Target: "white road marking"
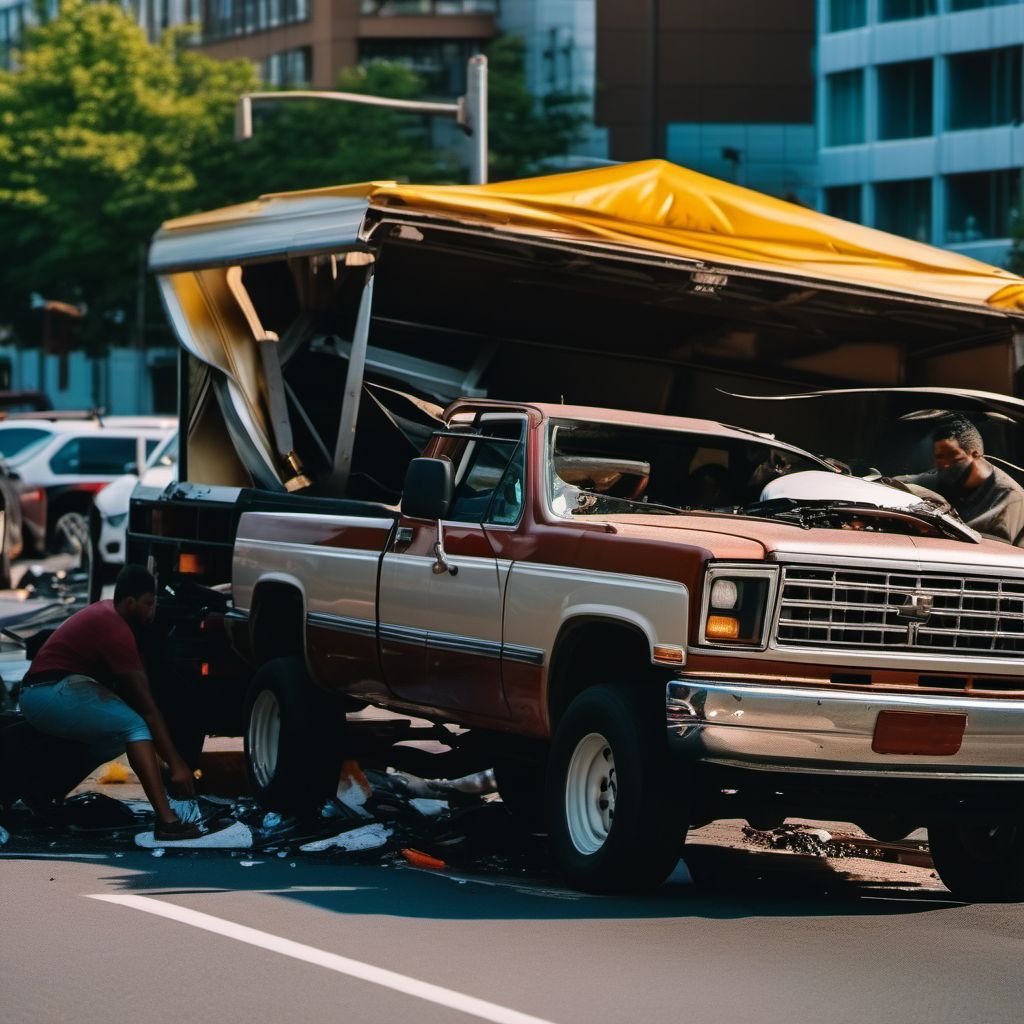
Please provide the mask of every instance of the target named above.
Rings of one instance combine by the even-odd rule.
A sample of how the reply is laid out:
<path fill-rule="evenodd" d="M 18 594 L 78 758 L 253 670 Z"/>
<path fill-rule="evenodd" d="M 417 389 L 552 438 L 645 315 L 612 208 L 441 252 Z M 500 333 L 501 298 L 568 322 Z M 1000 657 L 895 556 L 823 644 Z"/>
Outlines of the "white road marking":
<path fill-rule="evenodd" d="M 318 966 L 498 1024 L 552 1024 L 549 1021 L 449 989 L 326 951 L 194 910 L 143 896 L 95 894 L 87 898 L 127 907 L 169 919 Z"/>

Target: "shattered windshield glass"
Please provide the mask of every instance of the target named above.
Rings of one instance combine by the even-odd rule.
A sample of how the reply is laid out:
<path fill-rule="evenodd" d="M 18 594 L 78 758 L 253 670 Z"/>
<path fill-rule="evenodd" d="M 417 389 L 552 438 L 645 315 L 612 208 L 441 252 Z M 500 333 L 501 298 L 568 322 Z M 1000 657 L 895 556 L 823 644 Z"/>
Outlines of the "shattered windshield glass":
<path fill-rule="evenodd" d="M 760 500 L 763 489 L 774 480 L 793 472 L 831 469 L 817 458 L 751 435 L 749 439 L 701 433 L 579 421 L 562 421 L 551 424 L 549 504 L 558 515 L 637 514 L 663 515 L 694 511 L 740 514 L 745 507 Z"/>
<path fill-rule="evenodd" d="M 777 520 L 804 527 L 939 536 L 976 542 L 978 536 L 961 522 L 945 503 L 938 504 L 893 486 L 845 475 L 823 460 L 752 433 L 746 437 L 577 421 L 553 422 L 550 436 L 549 503 L 558 516 L 722 514 Z"/>

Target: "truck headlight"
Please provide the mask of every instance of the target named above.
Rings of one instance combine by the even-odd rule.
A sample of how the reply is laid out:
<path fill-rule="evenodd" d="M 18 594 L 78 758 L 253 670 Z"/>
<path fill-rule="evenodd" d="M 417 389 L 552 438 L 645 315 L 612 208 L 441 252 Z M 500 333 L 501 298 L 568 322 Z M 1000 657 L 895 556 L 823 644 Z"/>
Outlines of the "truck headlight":
<path fill-rule="evenodd" d="M 764 643 L 769 607 L 774 596 L 777 580 L 776 567 L 750 568 L 743 566 L 709 566 L 705 579 L 704 600 L 701 624 L 701 643 L 714 646 L 762 647 Z"/>

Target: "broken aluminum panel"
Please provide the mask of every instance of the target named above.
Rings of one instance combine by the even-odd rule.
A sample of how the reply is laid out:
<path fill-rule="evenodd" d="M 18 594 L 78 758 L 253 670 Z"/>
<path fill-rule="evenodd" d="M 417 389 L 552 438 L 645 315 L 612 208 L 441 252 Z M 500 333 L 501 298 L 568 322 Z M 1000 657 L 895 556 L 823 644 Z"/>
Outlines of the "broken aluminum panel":
<path fill-rule="evenodd" d="M 333 196 L 310 196 L 299 200 L 291 199 L 286 202 L 273 198 L 228 208 L 220 212 L 216 222 L 211 223 L 208 214 L 197 218 L 184 218 L 160 229 L 154 237 L 149 254 L 149 269 L 158 274 L 255 262 L 275 258 L 287 258 L 321 252 L 339 252 L 362 247 L 360 233 L 368 204 L 367 200 Z M 195 227 L 188 226 L 191 219 L 196 221 Z"/>

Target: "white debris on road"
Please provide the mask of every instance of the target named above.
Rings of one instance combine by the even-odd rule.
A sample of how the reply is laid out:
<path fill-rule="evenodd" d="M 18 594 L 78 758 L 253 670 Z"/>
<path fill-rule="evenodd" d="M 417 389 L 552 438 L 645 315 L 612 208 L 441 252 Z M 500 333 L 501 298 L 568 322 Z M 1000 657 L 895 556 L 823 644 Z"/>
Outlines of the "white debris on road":
<path fill-rule="evenodd" d="M 343 832 L 332 837 L 307 843 L 299 847 L 302 852 L 321 852 L 329 849 L 336 848 L 351 852 L 356 852 L 374 849 L 384 845 L 393 833 L 381 823 L 374 823 Z"/>

